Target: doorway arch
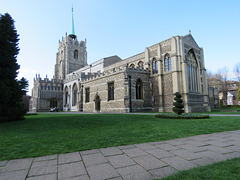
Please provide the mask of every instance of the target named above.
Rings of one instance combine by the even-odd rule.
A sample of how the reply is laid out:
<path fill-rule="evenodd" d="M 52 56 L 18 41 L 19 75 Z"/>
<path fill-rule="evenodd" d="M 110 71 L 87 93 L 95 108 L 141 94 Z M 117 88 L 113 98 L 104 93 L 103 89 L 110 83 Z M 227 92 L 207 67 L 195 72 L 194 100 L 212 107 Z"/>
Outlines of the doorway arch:
<path fill-rule="evenodd" d="M 99 96 L 97 95 L 95 98 L 95 110 L 96 112 L 100 112 L 101 106 L 100 101 L 101 101 Z"/>

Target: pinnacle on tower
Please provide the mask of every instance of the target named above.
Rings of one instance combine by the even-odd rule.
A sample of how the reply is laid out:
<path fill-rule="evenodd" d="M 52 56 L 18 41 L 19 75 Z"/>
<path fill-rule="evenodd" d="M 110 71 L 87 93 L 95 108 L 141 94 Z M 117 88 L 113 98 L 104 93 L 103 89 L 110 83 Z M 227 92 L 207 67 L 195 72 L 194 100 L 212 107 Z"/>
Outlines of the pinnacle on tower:
<path fill-rule="evenodd" d="M 73 6 L 72 8 L 72 17 L 71 26 L 71 30 L 69 35 L 72 39 L 76 39 L 76 37 L 74 29 L 74 24 L 73 11 Z"/>

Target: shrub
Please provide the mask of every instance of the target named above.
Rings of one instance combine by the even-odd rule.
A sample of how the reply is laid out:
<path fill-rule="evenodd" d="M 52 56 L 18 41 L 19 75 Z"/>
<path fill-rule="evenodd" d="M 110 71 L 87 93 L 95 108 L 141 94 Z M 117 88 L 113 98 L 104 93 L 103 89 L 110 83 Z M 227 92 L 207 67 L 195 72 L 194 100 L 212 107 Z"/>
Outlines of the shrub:
<path fill-rule="evenodd" d="M 173 105 L 176 106 L 171 109 L 178 115 L 182 115 L 180 114 L 184 113 L 183 107 L 184 108 L 183 104 L 183 100 L 181 99 L 182 95 L 178 92 L 177 92 L 173 95 L 175 95 L 175 99 L 174 97 L 175 103 L 174 101 Z"/>
<path fill-rule="evenodd" d="M 209 115 L 196 114 L 184 113 L 182 115 L 178 115 L 173 113 L 169 113 L 167 114 L 159 114 L 155 115 L 155 118 L 171 119 L 206 119 L 210 118 Z"/>

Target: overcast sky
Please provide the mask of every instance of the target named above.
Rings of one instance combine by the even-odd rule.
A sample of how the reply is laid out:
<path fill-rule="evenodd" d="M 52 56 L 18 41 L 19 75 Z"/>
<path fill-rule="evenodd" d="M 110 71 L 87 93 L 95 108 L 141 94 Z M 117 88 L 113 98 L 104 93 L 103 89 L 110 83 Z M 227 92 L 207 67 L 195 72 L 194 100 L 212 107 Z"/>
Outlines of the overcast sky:
<path fill-rule="evenodd" d="M 239 55 L 240 49 L 240 0 L 207 0 L 147 0 L 40 0 L 0 0 L 0 14 L 8 12 L 15 21 L 15 25 L 20 38 L 19 44 L 20 50 L 18 57 L 18 62 L 21 66 L 19 77 L 26 77 L 29 81 L 29 91 L 33 86 L 33 79 L 36 73 L 40 73 L 41 77 L 46 77 L 46 73 L 51 79 L 54 74 L 54 66 L 56 62 L 56 54 L 58 50 L 58 41 L 68 32 L 70 32 L 71 22 L 71 9 L 73 4 L 74 10 L 75 32 L 79 40 L 87 39 L 88 62 L 89 64 L 104 57 L 116 55 L 123 59 L 134 55 L 144 51 L 146 46 L 147 47 L 176 35 L 182 36 L 188 34 L 190 30 L 198 45 L 204 49 L 205 64 L 208 70 L 215 72 L 226 65 L 231 72 L 234 65 L 240 61 Z"/>

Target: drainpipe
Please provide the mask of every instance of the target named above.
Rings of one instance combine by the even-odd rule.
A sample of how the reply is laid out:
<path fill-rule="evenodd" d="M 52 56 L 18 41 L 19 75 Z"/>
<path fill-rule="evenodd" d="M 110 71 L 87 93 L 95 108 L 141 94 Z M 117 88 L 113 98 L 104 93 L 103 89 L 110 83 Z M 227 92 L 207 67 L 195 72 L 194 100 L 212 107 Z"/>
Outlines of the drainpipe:
<path fill-rule="evenodd" d="M 129 112 L 132 112 L 132 103 L 131 90 L 131 76 L 129 76 Z"/>

